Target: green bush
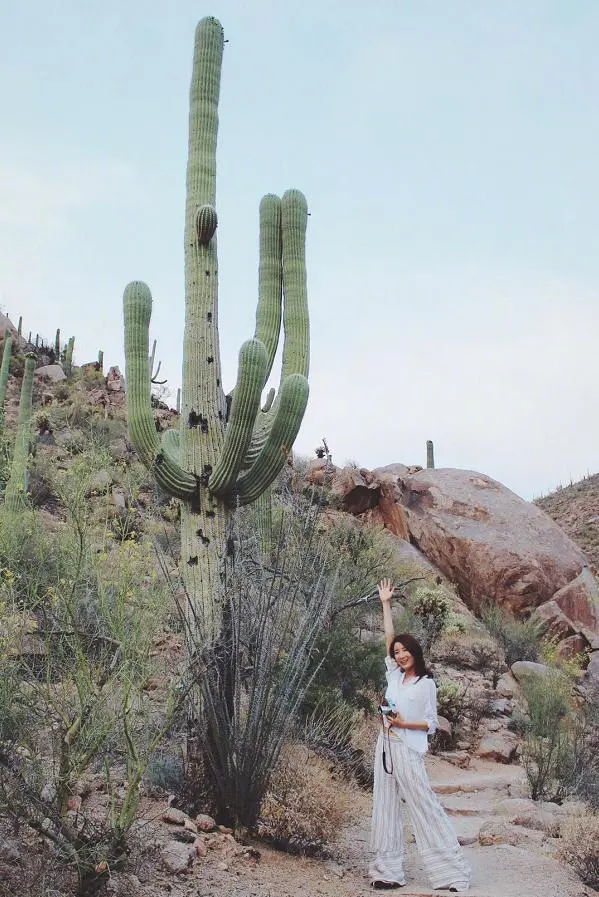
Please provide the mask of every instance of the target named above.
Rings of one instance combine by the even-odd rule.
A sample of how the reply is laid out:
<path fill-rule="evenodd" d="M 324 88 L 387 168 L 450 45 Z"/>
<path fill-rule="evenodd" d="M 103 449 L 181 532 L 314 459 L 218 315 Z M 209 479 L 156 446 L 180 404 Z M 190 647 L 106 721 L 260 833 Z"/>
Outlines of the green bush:
<path fill-rule="evenodd" d="M 437 692 L 437 707 L 439 715 L 443 716 L 453 724 L 459 721 L 462 714 L 464 702 L 465 690 L 456 683 L 450 680 L 441 680 L 438 685 Z"/>
<path fill-rule="evenodd" d="M 154 708 L 144 687 L 154 671 L 152 649 L 163 620 L 167 604 L 164 587 L 152 571 L 154 557 L 151 545 L 125 543 L 111 550 L 99 550 L 91 543 L 98 535 L 91 530 L 86 496 L 96 457 L 79 455 L 68 470 L 56 470 L 53 484 L 67 522 L 51 533 L 44 530 L 35 514 L 9 515 L 4 511 L 0 521 L 0 810 L 53 843 L 56 856 L 77 869 L 82 890 L 124 859 L 127 852 L 127 834 L 137 814 L 140 796 L 139 786 L 150 759 L 185 695 L 165 688 L 164 704 Z M 79 778 L 88 770 L 104 771 L 111 802 L 105 820 L 88 818 L 83 806 L 74 822 L 68 806 Z M 111 774 L 111 764 L 124 768 L 127 786 L 124 794 L 118 791 Z"/>
<path fill-rule="evenodd" d="M 503 609 L 494 604 L 487 604 L 482 611 L 481 617 L 482 621 L 491 635 L 503 649 L 506 662 L 510 667 L 515 661 L 537 661 L 542 647 L 542 639 L 544 628 L 543 623 L 531 619 L 525 620 L 519 620 Z"/>

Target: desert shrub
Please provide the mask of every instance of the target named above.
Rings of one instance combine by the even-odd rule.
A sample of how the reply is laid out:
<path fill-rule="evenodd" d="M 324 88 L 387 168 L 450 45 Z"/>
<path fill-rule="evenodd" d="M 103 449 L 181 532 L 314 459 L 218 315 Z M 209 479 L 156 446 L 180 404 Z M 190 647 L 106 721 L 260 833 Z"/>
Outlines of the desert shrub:
<path fill-rule="evenodd" d="M 259 835 L 281 848 L 294 852 L 313 854 L 321 853 L 351 818 L 351 793 L 341 782 L 332 779 L 328 769 L 328 764 L 305 747 L 298 744 L 290 744 L 283 752 L 275 769 L 268 789 L 261 804 L 257 829 Z"/>
<path fill-rule="evenodd" d="M 517 661 L 537 661 L 541 650 L 544 627 L 542 623 L 531 619 L 525 620 L 519 620 L 503 609 L 493 604 L 487 604 L 482 611 L 481 618 L 488 631 L 504 651 L 506 663 L 510 666 Z"/>
<path fill-rule="evenodd" d="M 542 799 L 561 802 L 566 796 L 572 783 L 573 745 L 574 724 L 571 682 L 559 669 L 548 669 L 545 675 L 525 677 L 521 684 L 528 706 L 526 733 L 522 749 L 522 760 L 533 800 Z"/>
<path fill-rule="evenodd" d="M 144 784 L 148 790 L 155 790 L 177 794 L 183 791 L 186 771 L 184 759 L 181 753 L 176 754 L 169 752 L 158 751 L 149 761 L 143 777 Z"/>
<path fill-rule="evenodd" d="M 584 883 L 592 888 L 599 889 L 599 816 L 595 813 L 589 813 L 570 818 L 562 828 L 562 838 L 559 851 L 559 856 L 572 867 Z"/>
<path fill-rule="evenodd" d="M 127 543 L 109 551 L 97 551 L 91 546 L 88 509 L 84 499 L 93 471 L 92 459 L 80 455 L 67 470 L 57 471 L 53 486 L 66 514 L 66 525 L 52 534 L 44 532 L 33 514 L 0 517 L 0 555 L 3 567 L 0 583 L 0 683 L 0 813 L 44 836 L 53 846 L 57 857 L 78 870 L 82 891 L 126 857 L 128 831 L 136 817 L 140 796 L 139 787 L 149 761 L 185 695 L 168 690 L 162 707 L 153 707 L 144 687 L 155 668 L 151 650 L 166 606 L 164 588 L 152 571 L 152 546 Z M 111 803 L 103 822 L 79 809 L 74 818 L 68 806 L 77 782 L 87 770 L 104 771 Z M 123 768 L 128 786 L 124 793 L 118 790 L 109 770 L 114 763 Z M 23 646 L 34 639 L 36 651 Z"/>
<path fill-rule="evenodd" d="M 372 775 L 371 758 L 366 756 L 365 751 L 354 744 L 353 738 L 360 721 L 360 714 L 344 701 L 337 692 L 333 691 L 328 695 L 323 696 L 320 703 L 303 719 L 303 724 L 298 734 L 302 743 L 319 755 L 332 761 L 336 772 L 348 780 L 353 780 L 366 787 L 372 786 Z"/>
<path fill-rule="evenodd" d="M 440 680 L 437 689 L 437 707 L 439 715 L 443 716 L 453 724 L 458 721 L 463 711 L 465 690 L 456 683 L 450 680 Z"/>
<path fill-rule="evenodd" d="M 489 714 L 491 702 L 491 695 L 490 691 L 484 688 L 477 688 L 470 685 L 465 691 L 462 703 L 462 713 L 470 722 L 472 729 L 476 729 L 480 724 L 483 718 Z"/>
<path fill-rule="evenodd" d="M 485 672 L 495 685 L 505 666 L 500 648 L 494 640 L 473 630 L 465 633 L 446 630 L 433 647 L 430 655 L 434 661 L 451 665 L 455 667 Z"/>
<path fill-rule="evenodd" d="M 442 590 L 430 585 L 418 586 L 409 599 L 407 607 L 419 622 L 422 632 L 420 640 L 425 654 L 429 653 L 432 645 L 437 641 L 448 620 L 450 612 L 450 605 Z"/>
<path fill-rule="evenodd" d="M 319 538 L 326 537 L 330 552 L 330 562 L 336 565 L 336 576 L 329 617 L 316 641 L 312 665 L 315 675 L 302 706 L 302 715 L 309 715 L 317 705 L 329 700 L 327 696 L 336 691 L 351 709 L 373 710 L 373 695 L 380 691 L 383 685 L 383 662 L 384 646 L 380 637 L 381 613 L 375 584 L 386 574 L 400 580 L 406 572 L 394 566 L 388 541 L 382 531 L 376 528 L 361 528 L 354 520 L 328 522 Z M 373 627 L 376 633 L 373 639 Z"/>

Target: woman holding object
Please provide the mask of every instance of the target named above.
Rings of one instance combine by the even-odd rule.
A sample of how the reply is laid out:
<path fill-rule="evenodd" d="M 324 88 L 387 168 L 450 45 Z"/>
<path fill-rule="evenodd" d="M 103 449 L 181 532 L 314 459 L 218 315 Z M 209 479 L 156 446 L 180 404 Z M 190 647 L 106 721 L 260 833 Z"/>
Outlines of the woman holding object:
<path fill-rule="evenodd" d="M 468 889 L 470 871 L 451 824 L 428 780 L 424 764 L 424 756 L 428 747 L 427 736 L 434 733 L 437 725 L 436 686 L 425 665 L 421 646 L 416 639 L 406 633 L 395 636 L 391 613 L 391 601 L 394 589 L 391 579 L 383 579 L 378 587 L 382 608 L 387 655 L 385 659 L 387 684 L 385 703 L 381 708 L 383 723 L 375 751 L 373 809 L 371 843 L 373 855 L 369 870 L 372 886 L 378 889 L 398 888 L 405 884 L 403 865 L 404 846 L 401 813 L 401 800 L 405 800 L 412 822 L 417 846 L 433 888 L 458 892 Z"/>

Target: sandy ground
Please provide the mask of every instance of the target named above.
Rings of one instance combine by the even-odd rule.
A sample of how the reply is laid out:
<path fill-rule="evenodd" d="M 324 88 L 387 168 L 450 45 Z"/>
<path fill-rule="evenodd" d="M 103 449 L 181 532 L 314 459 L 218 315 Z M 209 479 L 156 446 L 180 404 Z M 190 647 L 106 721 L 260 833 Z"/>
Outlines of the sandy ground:
<path fill-rule="evenodd" d="M 537 831 L 521 829 L 522 841 L 517 847 L 501 844 L 485 847 L 478 843 L 478 830 L 488 820 L 501 821 L 495 806 L 505 798 L 527 796 L 520 767 L 478 762 L 466 771 L 431 756 L 427 762 L 431 779 L 451 817 L 473 871 L 471 889 L 465 893 L 472 897 L 596 897 L 597 892 L 583 885 L 571 870 L 554 857 L 558 842 Z M 212 850 L 207 858 L 198 859 L 186 875 L 168 876 L 155 867 L 138 871 L 142 889 L 128 888 L 125 879 L 113 890 L 120 895 L 138 893 L 148 897 L 169 894 L 175 897 L 328 897 L 363 897 L 372 893 L 366 873 L 371 803 L 369 794 L 358 794 L 355 808 L 357 821 L 340 834 L 328 860 L 288 856 L 257 843 L 260 859 L 243 856 L 224 857 Z M 407 885 L 397 892 L 404 897 L 427 897 L 448 892 L 432 891 L 423 872 L 413 840 L 407 847 L 406 863 Z"/>

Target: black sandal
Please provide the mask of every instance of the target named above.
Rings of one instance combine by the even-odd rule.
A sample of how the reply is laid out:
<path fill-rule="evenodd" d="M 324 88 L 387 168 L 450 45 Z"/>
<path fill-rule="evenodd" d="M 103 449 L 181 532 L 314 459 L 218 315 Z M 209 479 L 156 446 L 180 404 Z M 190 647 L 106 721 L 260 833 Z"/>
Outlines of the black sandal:
<path fill-rule="evenodd" d="M 393 882 L 384 880 L 377 880 L 372 881 L 371 885 L 373 889 L 397 889 L 403 887 L 404 885 L 397 882 Z"/>

